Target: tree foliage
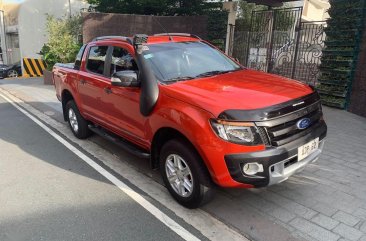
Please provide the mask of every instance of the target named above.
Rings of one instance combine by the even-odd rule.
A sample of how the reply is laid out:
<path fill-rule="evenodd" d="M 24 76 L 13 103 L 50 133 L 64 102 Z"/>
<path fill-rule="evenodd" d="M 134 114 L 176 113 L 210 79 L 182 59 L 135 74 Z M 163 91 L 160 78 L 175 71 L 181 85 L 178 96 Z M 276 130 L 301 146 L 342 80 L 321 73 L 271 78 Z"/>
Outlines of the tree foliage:
<path fill-rule="evenodd" d="M 251 26 L 252 12 L 255 11 L 264 10 L 268 9 L 268 7 L 263 5 L 258 5 L 254 3 L 249 3 L 245 1 L 240 0 L 238 6 L 238 18 L 236 22 L 236 27 L 242 31 L 249 31 Z"/>
<path fill-rule="evenodd" d="M 262 5 L 258 5 L 254 3 L 248 3 L 247 1 L 239 0 L 238 18 L 236 22 L 236 28 L 240 31 L 250 31 L 251 26 L 252 22 L 252 12 L 255 11 L 267 10 L 269 7 Z M 278 11 L 276 17 L 276 23 L 275 30 L 283 31 L 288 29 L 296 20 L 296 16 L 282 11 Z M 256 19 L 258 22 L 254 22 L 254 26 L 259 26 L 263 24 L 263 19 Z M 282 7 L 277 7 L 273 9 L 281 9 L 290 7 L 291 6 L 285 3 Z"/>
<path fill-rule="evenodd" d="M 217 1 L 213 2 L 205 0 L 88 0 L 88 3 L 94 5 L 97 11 L 102 12 L 114 13 L 133 14 L 151 15 L 170 16 L 174 16 L 199 15 L 203 15 L 208 13 L 214 9 L 221 8 L 222 4 L 222 0 Z"/>
<path fill-rule="evenodd" d="M 214 11 L 211 11 L 209 15 L 208 13 L 207 36 L 208 40 L 210 40 L 214 45 L 223 50 L 225 49 L 225 42 L 227 30 L 227 23 L 228 15 L 227 11 L 221 11 L 223 10 L 217 11 L 218 10 Z"/>
<path fill-rule="evenodd" d="M 66 63 L 73 62 L 81 46 L 79 39 L 79 36 L 81 36 L 82 26 L 82 20 L 80 15 L 76 15 L 71 18 L 67 17 L 60 19 L 58 19 L 48 14 L 47 18 L 46 27 L 48 35 L 48 41 L 42 48 L 40 52 L 43 58 L 46 63 L 48 70 L 52 70 L 53 65 L 58 62 L 62 63 Z"/>
<path fill-rule="evenodd" d="M 228 16 L 226 11 L 222 10 L 222 4 L 223 0 L 210 1 L 208 0 L 88 0 L 88 3 L 93 5 L 98 12 L 132 14 L 167 16 L 185 16 L 204 15 L 208 16 L 208 39 L 222 49 L 226 35 L 227 19 Z"/>

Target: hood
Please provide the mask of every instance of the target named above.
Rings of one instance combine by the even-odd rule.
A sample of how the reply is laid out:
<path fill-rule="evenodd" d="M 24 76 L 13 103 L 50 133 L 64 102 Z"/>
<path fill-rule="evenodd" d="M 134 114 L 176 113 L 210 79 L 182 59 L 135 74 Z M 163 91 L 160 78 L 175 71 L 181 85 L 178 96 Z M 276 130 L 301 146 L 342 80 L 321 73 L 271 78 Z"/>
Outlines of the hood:
<path fill-rule="evenodd" d="M 263 108 L 289 101 L 309 94 L 313 92 L 312 88 L 300 82 L 283 77 L 275 75 L 252 70 L 245 70 L 204 78 L 175 83 L 170 85 L 162 86 L 165 94 L 169 96 L 191 104 L 211 112 L 214 116 L 218 117 L 220 113 L 226 110 L 250 110 Z"/>

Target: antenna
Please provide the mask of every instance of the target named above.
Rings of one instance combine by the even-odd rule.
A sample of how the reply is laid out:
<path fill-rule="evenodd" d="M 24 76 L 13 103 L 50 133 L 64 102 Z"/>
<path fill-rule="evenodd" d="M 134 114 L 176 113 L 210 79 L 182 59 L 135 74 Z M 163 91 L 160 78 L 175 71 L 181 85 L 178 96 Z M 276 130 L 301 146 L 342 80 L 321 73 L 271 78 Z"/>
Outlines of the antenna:
<path fill-rule="evenodd" d="M 172 41 L 173 41 L 173 38 L 164 27 L 155 17 L 156 16 L 152 16 L 152 18 L 156 21 L 166 34 L 167 35 L 169 36 L 169 40 Z"/>

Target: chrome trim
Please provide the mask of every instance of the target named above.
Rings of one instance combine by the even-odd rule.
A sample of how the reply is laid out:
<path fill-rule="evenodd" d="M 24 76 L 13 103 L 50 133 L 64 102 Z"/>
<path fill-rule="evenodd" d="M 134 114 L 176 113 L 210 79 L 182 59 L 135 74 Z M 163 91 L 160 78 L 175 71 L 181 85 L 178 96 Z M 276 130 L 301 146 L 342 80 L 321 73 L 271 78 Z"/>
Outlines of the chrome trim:
<path fill-rule="evenodd" d="M 320 101 L 318 101 L 308 106 L 290 113 L 282 116 L 266 120 L 267 121 L 262 121 L 256 122 L 254 123 L 258 126 L 269 127 L 273 127 L 290 121 L 295 120 L 304 116 L 318 109 L 319 109 L 320 103 Z"/>
<path fill-rule="evenodd" d="M 297 154 L 280 162 L 274 164 L 269 167 L 269 182 L 268 186 L 283 182 L 284 181 L 294 174 L 303 170 L 308 163 L 312 163 L 316 162 L 323 149 L 325 140 L 323 139 L 319 144 L 319 148 L 307 157 L 306 158 L 291 165 L 285 168 L 285 162 L 286 162 L 298 155 Z M 271 171 L 273 166 L 274 172 Z"/>

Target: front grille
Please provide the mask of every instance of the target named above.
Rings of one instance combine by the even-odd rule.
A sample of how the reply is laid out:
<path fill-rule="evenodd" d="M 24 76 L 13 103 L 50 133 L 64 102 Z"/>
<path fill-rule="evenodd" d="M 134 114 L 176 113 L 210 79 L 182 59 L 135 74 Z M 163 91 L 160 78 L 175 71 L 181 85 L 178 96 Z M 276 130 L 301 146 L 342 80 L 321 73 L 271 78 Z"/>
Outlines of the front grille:
<path fill-rule="evenodd" d="M 276 147 L 284 145 L 304 136 L 312 132 L 313 129 L 320 125 L 320 122 L 322 118 L 322 112 L 320 103 L 319 101 L 309 106 L 291 113 L 287 115 L 261 122 L 256 122 L 257 127 L 264 129 L 267 135 L 268 141 L 270 145 Z M 311 120 L 310 125 L 308 128 L 302 130 L 302 129 L 297 128 L 297 122 L 304 118 L 308 118 Z"/>
<path fill-rule="evenodd" d="M 271 144 L 268 137 L 267 132 L 265 128 L 266 127 L 258 127 L 258 132 L 263 142 L 266 146 L 270 146 Z"/>

